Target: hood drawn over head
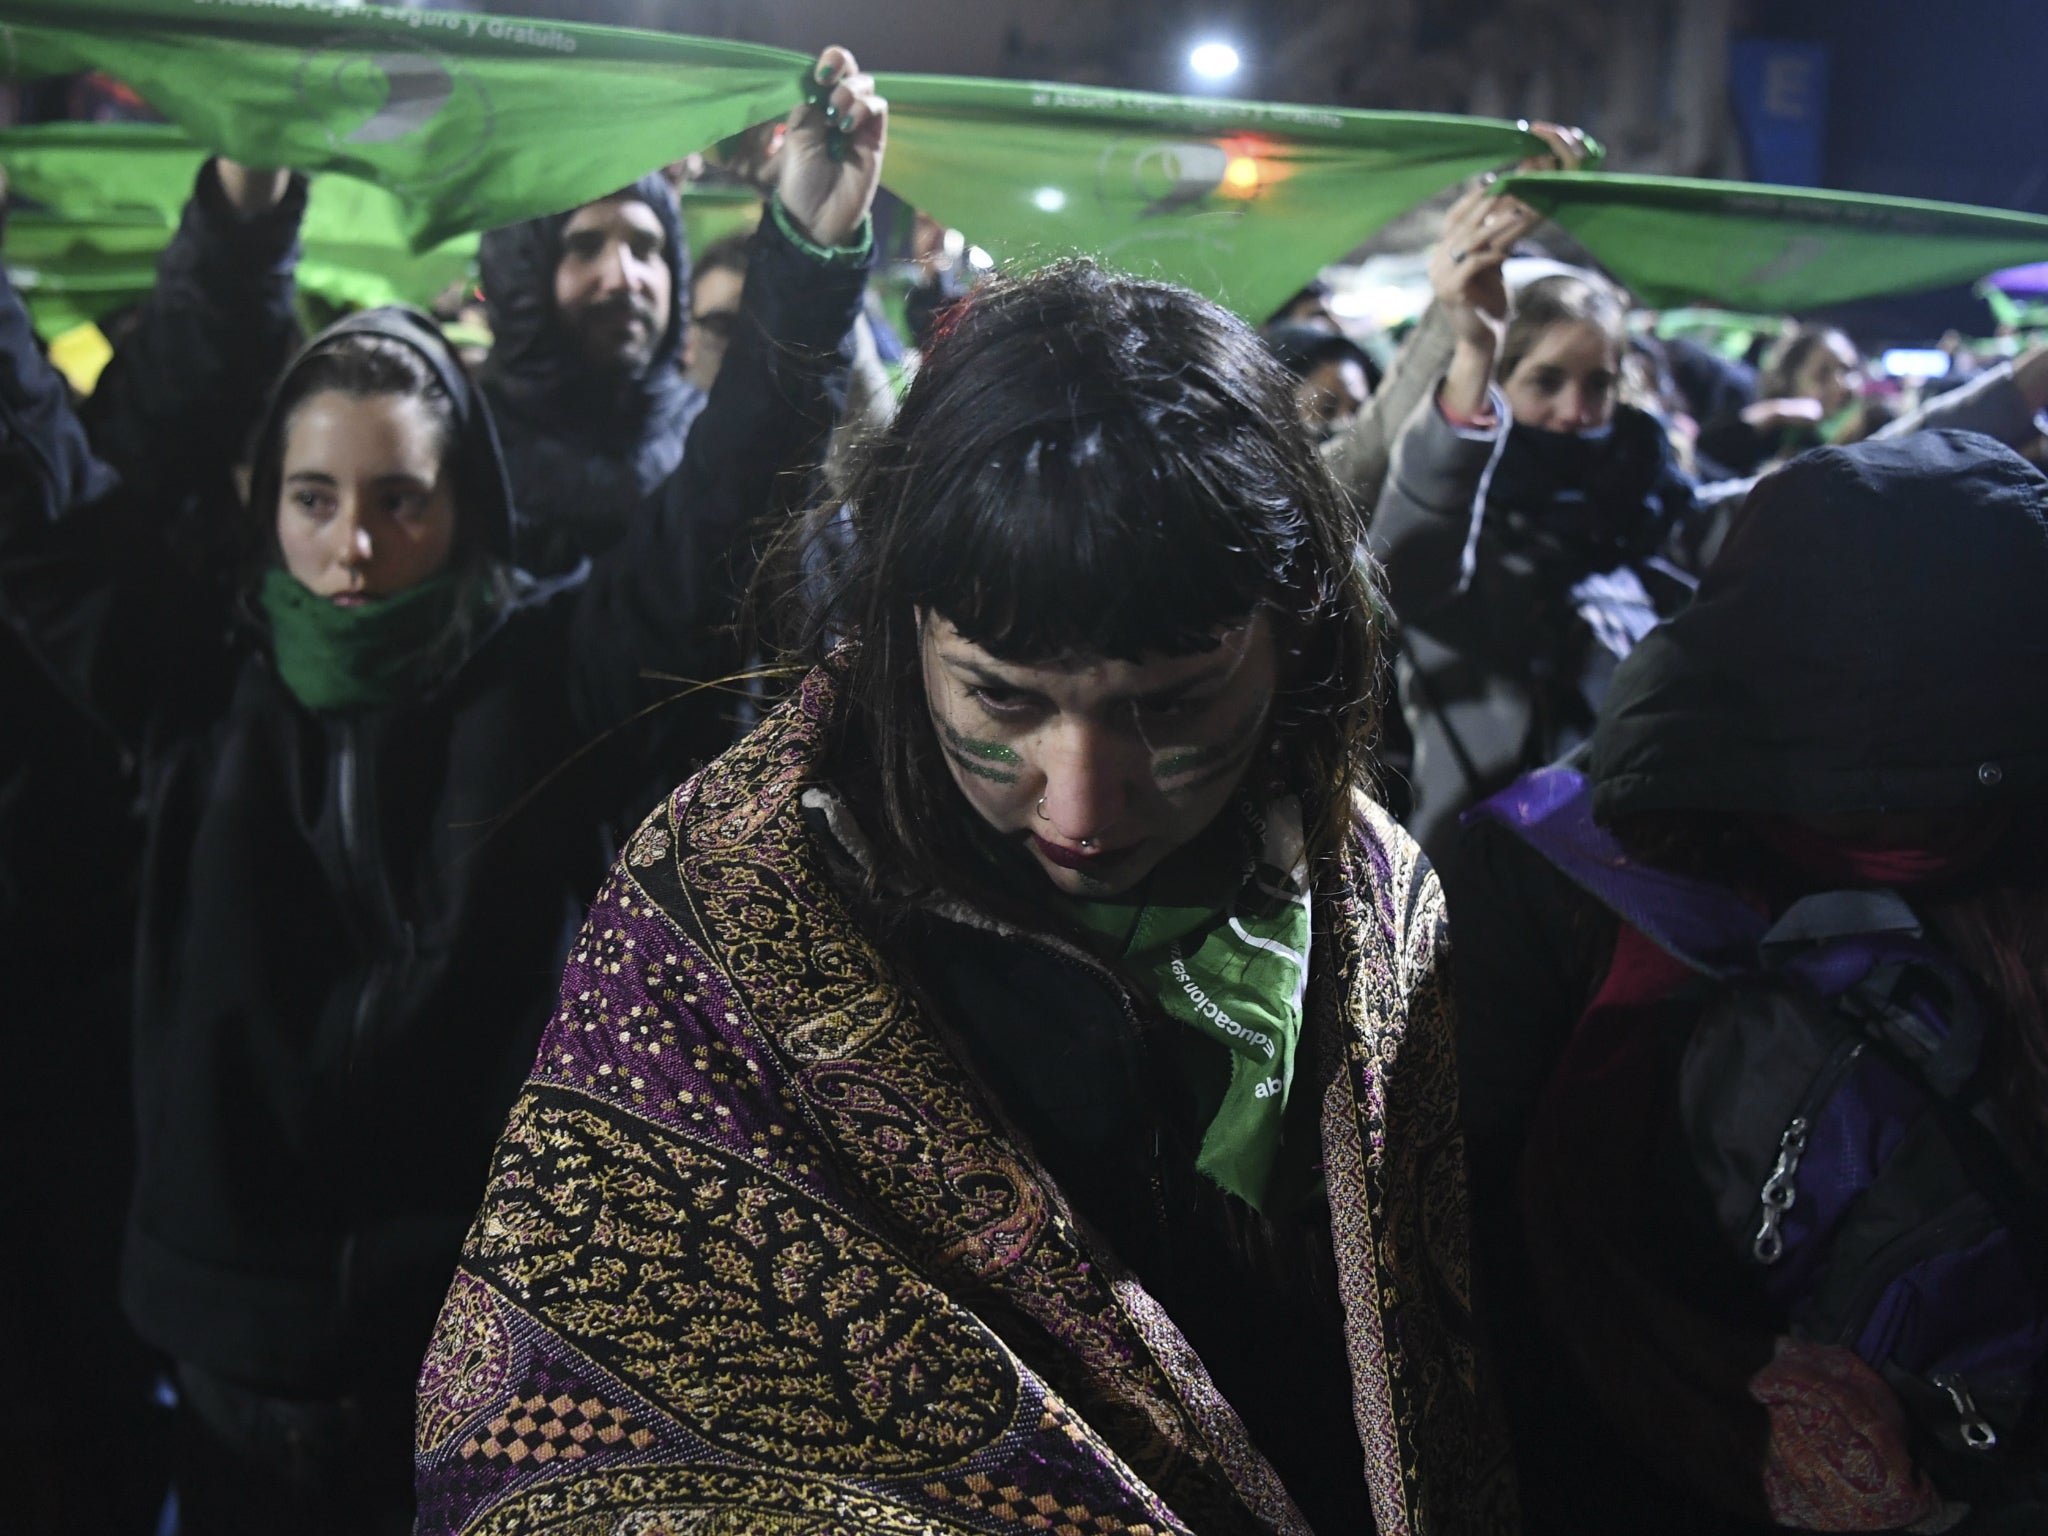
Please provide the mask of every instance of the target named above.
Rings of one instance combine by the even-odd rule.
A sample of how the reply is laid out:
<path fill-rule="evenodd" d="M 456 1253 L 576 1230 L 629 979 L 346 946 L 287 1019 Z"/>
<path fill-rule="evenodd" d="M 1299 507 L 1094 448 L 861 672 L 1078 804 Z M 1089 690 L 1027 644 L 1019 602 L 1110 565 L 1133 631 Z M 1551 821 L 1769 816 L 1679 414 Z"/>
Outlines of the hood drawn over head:
<path fill-rule="evenodd" d="M 1616 672 L 1592 741 L 1589 767 L 1599 817 L 1668 809 L 1811 816 L 1853 812 L 1954 810 L 2040 797 L 2048 787 L 2048 478 L 2017 454 L 1983 435 L 1943 431 L 1805 453 L 1758 484 L 1691 606 L 1644 639 Z"/>
<path fill-rule="evenodd" d="M 1365 372 L 1369 383 L 1377 388 L 1382 370 L 1367 351 L 1348 336 L 1317 325 L 1288 321 L 1269 325 L 1261 334 L 1277 359 L 1297 377 L 1303 377 L 1317 365 L 1331 358 L 1340 358 L 1357 362 Z"/>
<path fill-rule="evenodd" d="M 621 403 L 614 397 L 597 403 L 589 386 L 590 368 L 558 321 L 554 297 L 555 274 L 563 252 L 562 233 L 576 208 L 486 232 L 479 245 L 479 270 L 494 343 L 483 374 L 490 384 L 522 401 L 562 408 L 581 401 L 611 411 Z M 664 231 L 663 256 L 673 282 L 668 318 L 646 369 L 635 382 L 639 395 L 649 403 L 672 387 L 682 347 L 690 284 L 689 254 L 676 197 L 667 180 L 656 171 L 614 194 L 638 199 L 654 211 Z"/>
<path fill-rule="evenodd" d="M 251 534 L 256 550 L 255 566 L 275 561 L 275 528 L 282 471 L 286 402 L 292 398 L 294 377 L 315 357 L 351 336 L 373 336 L 403 345 L 423 360 L 452 403 L 455 438 L 447 459 L 457 489 L 459 538 L 476 536 L 486 557 L 501 562 L 511 561 L 513 513 L 509 483 L 495 426 L 483 395 L 432 318 L 408 307 L 388 306 L 352 314 L 322 331 L 305 345 L 278 381 L 258 432 L 250 488 Z"/>

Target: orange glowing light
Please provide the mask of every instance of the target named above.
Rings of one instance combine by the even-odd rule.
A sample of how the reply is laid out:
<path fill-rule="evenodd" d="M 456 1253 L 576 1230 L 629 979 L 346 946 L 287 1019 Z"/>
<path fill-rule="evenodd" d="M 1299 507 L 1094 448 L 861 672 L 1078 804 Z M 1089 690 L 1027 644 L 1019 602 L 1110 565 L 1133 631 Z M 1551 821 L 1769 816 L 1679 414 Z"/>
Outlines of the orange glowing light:
<path fill-rule="evenodd" d="M 1213 141 L 1226 157 L 1216 194 L 1223 198 L 1248 201 L 1266 196 L 1289 177 L 1291 170 L 1287 148 L 1257 134 L 1238 134 L 1219 138 Z"/>

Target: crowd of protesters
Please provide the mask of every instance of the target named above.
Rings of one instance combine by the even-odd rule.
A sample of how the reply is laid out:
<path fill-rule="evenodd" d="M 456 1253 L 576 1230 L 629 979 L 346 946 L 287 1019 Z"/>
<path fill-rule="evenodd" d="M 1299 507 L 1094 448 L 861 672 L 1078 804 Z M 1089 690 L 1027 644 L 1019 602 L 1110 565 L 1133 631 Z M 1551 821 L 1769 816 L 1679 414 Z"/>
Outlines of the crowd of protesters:
<path fill-rule="evenodd" d="M 305 178 L 214 158 L 89 394 L 65 381 L 0 275 L 0 961 L 12 994 L 10 1315 L 38 1414 L 0 1525 L 44 1532 L 750 1531 L 2037 1532 L 2048 1528 L 2048 747 L 2048 349 L 1895 392 L 1842 329 L 1793 317 L 1742 355 L 1660 330 L 1601 272 L 1548 259 L 1539 215 L 1484 181 L 1454 194 L 1427 260 L 1428 302 L 1397 335 L 1356 334 L 1315 281 L 1257 328 L 1197 295 L 1081 260 L 982 277 L 952 232 L 881 194 L 888 107 L 845 49 L 825 50 L 817 102 L 728 146 L 713 174 L 760 196 L 758 227 L 692 254 L 673 166 L 583 206 L 492 232 L 445 314 L 373 308 L 301 336 L 294 280 Z M 1554 165 L 1579 162 L 1581 135 L 1541 126 Z"/>

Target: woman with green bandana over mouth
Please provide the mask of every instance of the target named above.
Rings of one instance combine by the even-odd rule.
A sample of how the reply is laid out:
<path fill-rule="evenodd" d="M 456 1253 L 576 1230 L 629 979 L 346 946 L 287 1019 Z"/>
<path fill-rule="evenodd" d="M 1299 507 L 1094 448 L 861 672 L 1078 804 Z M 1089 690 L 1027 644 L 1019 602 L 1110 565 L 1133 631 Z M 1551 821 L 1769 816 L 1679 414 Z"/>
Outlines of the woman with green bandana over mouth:
<path fill-rule="evenodd" d="M 1378 644 L 1356 522 L 1294 414 L 1291 380 L 1236 318 L 1190 293 L 1072 262 L 988 285 L 947 317 L 893 424 L 866 444 L 842 507 L 823 508 L 767 568 L 791 574 L 805 668 L 792 696 L 743 743 L 676 791 L 629 842 L 569 958 L 558 1012 L 503 1139 L 420 1385 L 421 1530 L 523 1530 L 570 1508 L 595 1528 L 828 1521 L 859 1530 L 1509 1531 L 1515 1520 L 1497 1418 L 1469 1337 L 1465 1198 L 1437 881 L 1368 793 Z"/>

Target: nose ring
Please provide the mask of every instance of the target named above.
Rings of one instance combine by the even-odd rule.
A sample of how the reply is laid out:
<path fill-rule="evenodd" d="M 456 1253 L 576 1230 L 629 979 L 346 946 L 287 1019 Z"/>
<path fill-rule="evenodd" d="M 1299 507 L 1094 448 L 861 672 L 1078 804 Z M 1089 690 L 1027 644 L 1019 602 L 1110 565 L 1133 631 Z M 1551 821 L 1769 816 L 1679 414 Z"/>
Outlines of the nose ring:
<path fill-rule="evenodd" d="M 1041 795 L 1036 804 L 1036 815 L 1043 820 L 1049 820 L 1044 810 L 1045 798 Z M 1093 850 L 1097 845 L 1096 840 L 1089 838 L 1082 838 L 1078 845 L 1085 850 Z"/>

